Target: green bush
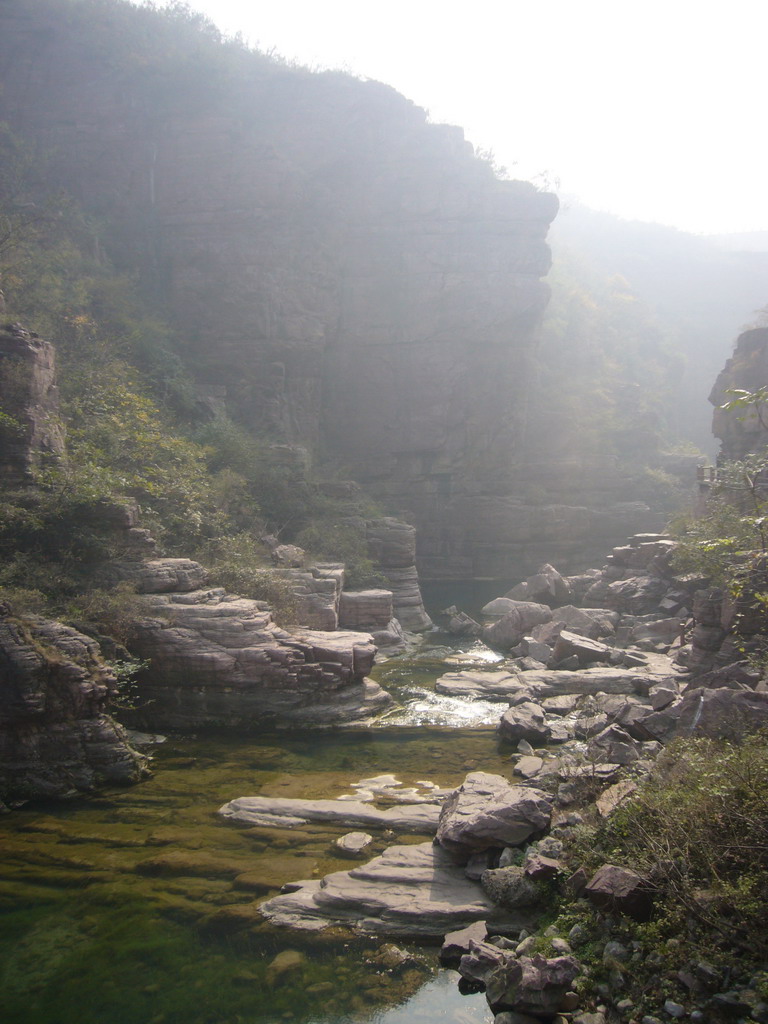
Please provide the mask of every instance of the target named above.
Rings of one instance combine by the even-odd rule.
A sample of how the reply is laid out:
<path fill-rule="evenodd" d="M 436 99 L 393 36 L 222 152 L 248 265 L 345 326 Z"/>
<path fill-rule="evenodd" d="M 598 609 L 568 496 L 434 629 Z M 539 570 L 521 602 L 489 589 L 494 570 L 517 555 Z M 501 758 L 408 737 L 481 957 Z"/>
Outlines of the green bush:
<path fill-rule="evenodd" d="M 209 569 L 209 582 L 239 596 L 267 602 L 270 606 L 275 620 L 281 624 L 289 624 L 296 616 L 296 598 L 290 580 L 266 562 L 266 547 L 252 534 L 243 532 L 232 536 L 222 537 L 210 542 L 198 552 L 198 557 Z"/>
<path fill-rule="evenodd" d="M 657 941 L 685 935 L 689 948 L 703 955 L 717 948 L 736 959 L 742 956 L 766 960 L 768 945 L 764 924 L 768 910 L 768 735 L 761 733 L 745 738 L 740 745 L 702 738 L 675 742 L 661 754 L 654 771 L 636 795 L 596 828 L 585 829 L 571 850 L 571 856 L 592 870 L 606 862 L 628 867 L 653 880 L 658 889 L 657 909 L 647 935 Z"/>

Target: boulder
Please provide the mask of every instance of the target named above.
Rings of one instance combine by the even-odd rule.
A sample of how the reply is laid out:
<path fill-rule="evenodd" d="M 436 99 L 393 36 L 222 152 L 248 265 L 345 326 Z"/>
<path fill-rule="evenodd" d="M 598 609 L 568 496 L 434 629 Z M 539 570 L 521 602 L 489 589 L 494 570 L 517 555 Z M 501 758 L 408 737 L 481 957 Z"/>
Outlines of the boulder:
<path fill-rule="evenodd" d="M 527 875 L 523 867 L 512 865 L 486 870 L 481 877 L 481 885 L 484 891 L 495 904 L 511 910 L 521 907 L 533 907 L 540 903 L 546 896 L 545 891 Z"/>
<path fill-rule="evenodd" d="M 620 913 L 639 921 L 649 920 L 652 909 L 655 890 L 649 881 L 630 869 L 607 864 L 601 867 L 592 877 L 584 889 L 584 896 L 598 909 L 614 913 Z"/>
<path fill-rule="evenodd" d="M 500 776 L 481 772 L 473 772 L 468 775 L 464 783 L 444 802 L 437 829 L 437 841 L 459 859 L 466 861 L 472 853 L 486 849 L 517 845 L 548 826 L 551 816 L 552 798 L 547 794 L 534 788 L 511 785 Z"/>
<path fill-rule="evenodd" d="M 439 958 L 441 965 L 453 968 L 458 967 L 461 958 L 470 951 L 470 943 L 484 944 L 487 933 L 485 922 L 478 921 L 465 928 L 448 933 L 445 937 L 440 951 Z"/>
<path fill-rule="evenodd" d="M 341 853 L 348 856 L 358 856 L 373 842 L 373 836 L 367 833 L 361 832 L 350 832 L 336 839 L 333 846 Z"/>
<path fill-rule="evenodd" d="M 449 634 L 456 636 L 477 636 L 481 635 L 483 629 L 482 625 L 465 613 L 454 608 L 449 612 L 450 616 L 446 629 Z"/>
<path fill-rule="evenodd" d="M 552 655 L 552 663 L 555 665 L 574 655 L 578 658 L 579 665 L 583 668 L 595 662 L 607 662 L 613 649 L 602 643 L 563 629 L 560 633 L 555 644 Z"/>
<path fill-rule="evenodd" d="M 542 746 L 548 742 L 552 731 L 546 722 L 545 714 L 541 706 L 527 700 L 506 711 L 500 721 L 498 729 L 502 737 L 516 743 L 523 739 L 534 745 Z"/>
<path fill-rule="evenodd" d="M 563 1008 L 566 995 L 571 989 L 575 979 L 581 971 L 581 966 L 573 956 L 564 956 L 548 959 L 536 954 L 531 958 L 523 955 L 516 960 L 505 960 L 485 975 L 486 998 L 494 1014 L 506 1011 L 530 1015 L 538 1019 L 549 1020 Z"/>
<path fill-rule="evenodd" d="M 643 721 L 643 727 L 653 739 L 665 744 L 680 736 L 685 737 L 695 735 L 738 742 L 746 735 L 768 727 L 768 693 L 720 688 L 713 690 L 698 688 L 686 693 L 679 702 L 646 717 Z"/>
<path fill-rule="evenodd" d="M 488 645 L 504 649 L 510 649 L 518 644 L 524 636 L 530 634 L 534 627 L 552 619 L 552 611 L 547 606 L 530 602 L 512 602 L 512 606 L 496 623 L 483 629 L 483 639 Z"/>
<path fill-rule="evenodd" d="M 640 752 L 638 746 L 628 733 L 616 725 L 610 725 L 591 739 L 588 749 L 588 755 L 591 759 L 605 764 L 620 765 L 628 765 L 640 759 Z"/>

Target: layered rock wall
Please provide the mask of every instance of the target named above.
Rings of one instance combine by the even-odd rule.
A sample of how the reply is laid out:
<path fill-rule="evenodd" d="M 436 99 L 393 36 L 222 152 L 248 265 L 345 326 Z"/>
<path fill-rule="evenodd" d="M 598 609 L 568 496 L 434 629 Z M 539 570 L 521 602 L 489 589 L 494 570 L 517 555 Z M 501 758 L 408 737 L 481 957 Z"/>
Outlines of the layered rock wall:
<path fill-rule="evenodd" d="M 87 25 L 75 4 L 59 19 L 45 2 L 38 9 L 10 0 L 1 11 L 0 64 L 4 82 L 0 116 L 47 158 L 49 176 L 109 223 L 111 256 L 121 265 L 137 268 L 168 306 L 184 337 L 185 355 L 204 389 L 214 389 L 246 424 L 275 440 L 306 446 L 316 459 L 331 459 L 414 520 L 419 529 L 420 558 L 432 575 L 483 574 L 507 549 L 491 532 L 479 542 L 472 528 L 474 501 L 516 493 L 515 465 L 524 455 L 526 388 L 538 321 L 548 299 L 546 234 L 558 200 L 527 183 L 498 180 L 487 162 L 477 159 L 459 128 L 428 124 L 425 113 L 386 86 L 336 73 L 314 74 L 203 40 L 185 63 L 158 16 L 146 11 L 89 11 Z"/>
<path fill-rule="evenodd" d="M 0 619 L 0 801 L 12 802 L 25 799 L 57 797 L 90 790 L 103 783 L 127 783 L 137 781 L 146 771 L 146 760 L 132 749 L 124 730 L 106 712 L 107 702 L 117 689 L 116 677 L 100 657 L 98 645 L 88 637 L 57 622 L 38 618 L 22 623 L 4 614 Z"/>
<path fill-rule="evenodd" d="M 46 457 L 57 459 L 62 458 L 64 446 L 63 431 L 58 414 L 59 408 L 55 369 L 55 353 L 52 345 L 17 324 L 8 324 L 0 330 L 0 463 L 0 482 L 9 487 L 31 483 L 35 470 L 41 467 Z"/>
<path fill-rule="evenodd" d="M 746 331 L 738 337 L 734 352 L 719 375 L 709 397 L 710 402 L 715 406 L 713 417 L 713 433 L 721 442 L 720 457 L 726 460 L 738 460 L 765 447 L 768 442 L 768 419 L 762 406 L 748 406 L 742 409 L 724 410 L 721 406 L 734 399 L 733 389 L 754 392 L 768 385 L 768 328 L 759 328 Z"/>

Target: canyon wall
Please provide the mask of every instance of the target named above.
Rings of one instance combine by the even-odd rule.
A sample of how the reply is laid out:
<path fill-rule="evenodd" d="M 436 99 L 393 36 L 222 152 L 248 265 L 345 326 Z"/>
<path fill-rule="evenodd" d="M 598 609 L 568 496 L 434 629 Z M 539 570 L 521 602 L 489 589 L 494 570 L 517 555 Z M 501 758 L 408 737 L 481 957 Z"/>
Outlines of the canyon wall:
<path fill-rule="evenodd" d="M 550 550 L 570 565 L 596 536 L 598 546 L 648 525 L 645 506 L 591 509 L 558 493 L 543 494 L 539 504 L 520 499 L 526 454 L 525 422 L 538 323 L 549 298 L 547 228 L 557 212 L 557 199 L 525 182 L 500 180 L 455 127 L 430 124 L 426 113 L 387 86 L 336 72 L 311 73 L 193 32 L 174 34 L 159 14 L 117 3 L 112 7 L 72 4 L 10 0 L 1 11 L 0 70 L 4 83 L 0 116 L 34 148 L 51 183 L 65 188 L 106 225 L 111 261 L 138 273 L 181 330 L 185 359 L 203 393 L 223 398 L 234 415 L 263 437 L 309 449 L 320 472 L 354 477 L 418 527 L 420 568 L 427 577 L 508 576 Z"/>

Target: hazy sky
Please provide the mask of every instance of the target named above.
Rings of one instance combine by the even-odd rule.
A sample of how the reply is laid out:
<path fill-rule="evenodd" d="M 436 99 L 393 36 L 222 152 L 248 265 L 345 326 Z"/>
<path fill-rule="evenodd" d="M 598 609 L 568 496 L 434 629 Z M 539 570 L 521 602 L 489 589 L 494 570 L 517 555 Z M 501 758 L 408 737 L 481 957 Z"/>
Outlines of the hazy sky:
<path fill-rule="evenodd" d="M 768 230 L 768 133 L 766 129 L 766 40 L 768 36 L 768 3 L 758 0 L 487 0 L 189 0 L 192 7 L 208 14 L 225 33 L 241 31 L 250 43 L 311 66 L 340 68 L 388 83 L 428 110 L 432 120 L 463 125 L 468 139 L 493 155 L 515 177 L 544 175 L 591 206 L 631 218 L 654 220 L 695 232 Z"/>

